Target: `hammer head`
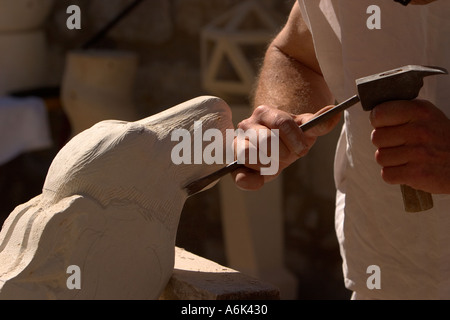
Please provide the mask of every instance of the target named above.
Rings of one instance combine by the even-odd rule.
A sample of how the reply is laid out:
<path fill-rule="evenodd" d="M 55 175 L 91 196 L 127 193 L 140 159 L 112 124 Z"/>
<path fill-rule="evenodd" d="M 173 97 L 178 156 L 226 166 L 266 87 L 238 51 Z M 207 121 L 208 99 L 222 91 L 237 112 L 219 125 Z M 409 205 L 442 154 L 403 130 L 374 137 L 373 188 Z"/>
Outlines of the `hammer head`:
<path fill-rule="evenodd" d="M 356 80 L 358 95 L 361 101 L 362 106 L 365 111 L 369 111 L 379 104 L 392 100 L 411 100 L 417 97 L 423 85 L 423 78 L 427 76 L 441 74 L 448 74 L 446 69 L 438 67 L 430 67 L 414 65 L 407 65 L 407 66 L 362 78 Z"/>

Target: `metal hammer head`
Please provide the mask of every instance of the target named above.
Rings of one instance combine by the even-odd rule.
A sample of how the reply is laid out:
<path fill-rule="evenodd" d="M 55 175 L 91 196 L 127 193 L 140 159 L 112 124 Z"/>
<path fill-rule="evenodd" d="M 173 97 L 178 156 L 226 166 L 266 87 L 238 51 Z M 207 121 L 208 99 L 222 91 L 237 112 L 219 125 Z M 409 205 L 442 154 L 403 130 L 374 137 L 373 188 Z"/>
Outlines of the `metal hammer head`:
<path fill-rule="evenodd" d="M 427 76 L 441 74 L 448 74 L 446 69 L 438 67 L 430 67 L 415 65 L 408 65 L 403 67 L 381 73 L 358 79 L 356 82 L 358 93 L 362 106 L 365 111 L 369 111 L 379 104 L 392 100 L 411 100 L 417 97 L 423 85 L 423 78 Z"/>

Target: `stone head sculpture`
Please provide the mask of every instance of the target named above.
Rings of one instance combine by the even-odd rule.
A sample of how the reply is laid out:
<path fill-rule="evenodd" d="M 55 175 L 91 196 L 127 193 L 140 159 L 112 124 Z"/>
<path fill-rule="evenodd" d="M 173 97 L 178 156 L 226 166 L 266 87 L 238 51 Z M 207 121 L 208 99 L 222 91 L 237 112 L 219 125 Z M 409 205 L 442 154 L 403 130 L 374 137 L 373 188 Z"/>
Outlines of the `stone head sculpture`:
<path fill-rule="evenodd" d="M 219 165 L 175 165 L 171 159 L 171 151 L 177 142 L 171 141 L 171 131 L 182 128 L 192 132 L 194 128 L 194 121 L 202 121 L 204 128 L 215 128 L 224 131 L 233 128 L 230 109 L 225 102 L 217 98 L 207 96 L 191 100 L 148 118 L 136 122 L 104 121 L 77 135 L 58 153 L 50 167 L 41 194 L 28 202 L 17 207 L 7 219 L 0 234 L 0 299 L 158 299 L 173 271 L 175 241 L 179 218 L 187 195 L 183 187 L 189 182 L 217 170 Z M 79 266 L 82 288 L 71 290 L 67 287 L 68 266 Z"/>

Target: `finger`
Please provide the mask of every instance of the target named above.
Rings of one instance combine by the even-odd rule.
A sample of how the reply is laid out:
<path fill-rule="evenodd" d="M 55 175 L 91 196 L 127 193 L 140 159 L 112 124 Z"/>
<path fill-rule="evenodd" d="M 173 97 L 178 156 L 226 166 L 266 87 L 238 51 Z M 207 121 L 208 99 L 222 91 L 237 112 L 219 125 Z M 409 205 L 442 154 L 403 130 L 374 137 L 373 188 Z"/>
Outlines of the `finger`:
<path fill-rule="evenodd" d="M 251 129 L 251 131 L 247 130 L 238 129 L 238 134 L 235 140 L 235 154 L 240 162 L 245 164 L 249 168 L 259 171 L 262 166 L 260 157 L 265 156 L 266 160 L 278 161 L 283 158 L 283 161 L 291 161 L 292 153 L 282 141 L 279 141 L 279 137 L 272 135 L 269 129 L 262 125 L 254 125 Z M 261 136 L 264 132 L 267 139 L 262 139 Z M 272 147 L 277 148 L 277 150 L 272 150 Z M 273 141 L 272 139 L 276 139 L 278 141 Z M 275 157 L 278 159 L 271 159 Z M 251 136 L 254 137 L 247 138 Z"/>
<path fill-rule="evenodd" d="M 439 166 L 447 163 L 440 160 L 439 152 L 437 152 L 429 146 L 419 145 L 404 145 L 404 146 L 389 148 L 381 148 L 376 151 L 376 159 L 379 164 L 383 166 L 395 166 L 407 164 L 411 164 L 433 166 Z"/>
<path fill-rule="evenodd" d="M 376 160 L 378 164 L 384 167 L 393 167 L 405 165 L 410 162 L 414 154 L 415 149 L 407 146 L 400 146 L 402 147 L 386 148 L 382 148 L 377 150 L 375 156 Z"/>
<path fill-rule="evenodd" d="M 300 156 L 303 155 L 306 148 L 304 141 L 303 133 L 295 121 L 293 115 L 277 109 L 265 106 L 261 106 L 256 108 L 251 118 L 238 125 L 244 128 L 247 126 L 251 126 L 255 121 L 264 126 L 272 130 L 277 129 L 279 130 L 279 135 L 280 139 L 290 151 Z"/>
<path fill-rule="evenodd" d="M 405 184 L 406 184 L 404 177 L 407 170 L 407 164 L 400 166 L 383 167 L 381 170 L 381 174 L 382 178 L 386 183 L 394 185 Z"/>
<path fill-rule="evenodd" d="M 405 145 L 407 141 L 408 128 L 404 125 L 402 126 L 388 127 L 384 127 L 378 128 L 373 131 L 371 135 L 371 140 L 374 145 L 379 148 L 387 148 Z"/>
<path fill-rule="evenodd" d="M 391 101 L 383 103 L 377 106 L 371 111 L 370 116 L 370 121 L 373 127 L 376 128 L 391 126 L 397 126 L 405 124 L 411 121 L 411 118 L 409 113 L 410 107 L 410 101 L 398 101 Z"/>
<path fill-rule="evenodd" d="M 423 122 L 415 121 L 402 125 L 376 128 L 372 133 L 371 136 L 372 143 L 379 148 L 386 148 L 405 145 L 412 145 L 410 146 L 419 145 L 430 145 L 435 137 L 434 130 L 438 128 L 438 126 L 433 127 L 433 122 Z"/>
<path fill-rule="evenodd" d="M 396 126 L 420 120 L 427 119 L 436 111 L 436 107 L 429 102 L 424 100 L 417 99 L 413 100 L 401 100 L 385 102 L 375 107 L 370 114 L 370 120 L 373 127 L 377 128 L 389 126 Z"/>
<path fill-rule="evenodd" d="M 331 118 L 325 121 L 319 123 L 310 129 L 304 132 L 307 137 L 316 137 L 325 135 L 331 131 L 339 122 L 341 118 L 341 113 L 338 113 Z M 301 125 L 308 122 L 313 119 L 335 107 L 335 106 L 331 105 L 323 108 L 314 114 L 303 114 L 296 117 L 298 125 Z"/>
<path fill-rule="evenodd" d="M 264 177 L 257 171 L 253 170 L 249 168 L 241 168 L 232 173 L 232 176 L 238 188 L 242 190 L 249 191 L 255 191 L 260 189 L 264 185 L 265 181 Z"/>
<path fill-rule="evenodd" d="M 414 188 L 418 189 L 422 189 L 421 187 L 424 181 L 431 175 L 432 171 L 432 167 L 416 163 L 409 163 L 404 165 L 398 166 L 387 167 L 383 167 L 381 171 L 381 175 L 384 181 L 390 184 L 397 185 L 403 184 L 408 185 Z"/>

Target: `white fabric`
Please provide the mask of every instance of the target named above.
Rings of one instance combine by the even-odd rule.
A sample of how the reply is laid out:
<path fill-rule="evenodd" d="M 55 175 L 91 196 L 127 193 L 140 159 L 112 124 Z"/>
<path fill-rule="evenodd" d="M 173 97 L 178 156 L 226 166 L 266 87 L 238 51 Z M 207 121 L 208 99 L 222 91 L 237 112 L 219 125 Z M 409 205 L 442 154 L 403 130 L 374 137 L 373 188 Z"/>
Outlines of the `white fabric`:
<path fill-rule="evenodd" d="M 413 214 L 404 212 L 400 188 L 386 184 L 381 178 L 379 165 L 374 160 L 375 147 L 371 144 L 370 135 L 372 130 L 367 113 L 358 104 L 345 112 L 345 123 L 336 153 L 335 178 L 337 188 L 336 229 L 343 259 L 343 269 L 347 288 L 369 298 L 393 299 L 450 299 L 450 195 L 433 195 L 435 205 L 432 210 Z M 312 32 L 318 58 L 327 83 L 339 102 L 356 94 L 355 79 L 410 64 L 441 66 L 450 70 L 450 1 L 440 0 L 424 6 L 403 6 L 391 0 L 299 0 L 302 13 Z M 425 79 L 425 85 L 420 94 L 420 98 L 430 100 L 450 117 L 450 76 L 434 76 Z M 381 8 L 381 30 L 369 30 L 365 24 L 368 18 L 367 7 L 375 4 Z M 367 274 L 367 268 L 372 265 L 380 266 L 381 273 L 381 289 L 368 289 L 366 283 L 371 274 Z"/>
<path fill-rule="evenodd" d="M 50 133 L 45 103 L 41 99 L 32 97 L 25 98 L 0 97 L 0 164 L 6 163 L 22 153 L 50 147 L 52 143 Z"/>

